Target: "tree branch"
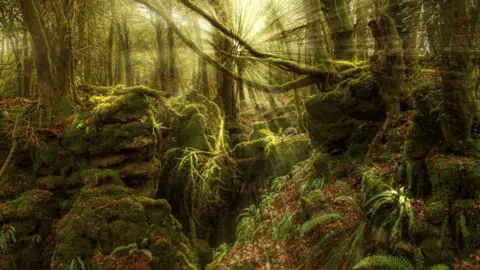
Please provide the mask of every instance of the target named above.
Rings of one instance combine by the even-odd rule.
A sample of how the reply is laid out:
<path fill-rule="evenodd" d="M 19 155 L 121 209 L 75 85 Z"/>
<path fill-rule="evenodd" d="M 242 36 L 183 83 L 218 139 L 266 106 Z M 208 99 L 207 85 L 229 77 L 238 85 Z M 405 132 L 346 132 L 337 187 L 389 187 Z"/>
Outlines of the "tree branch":
<path fill-rule="evenodd" d="M 334 73 L 327 65 L 319 67 L 300 66 L 300 65 L 290 60 L 283 58 L 279 56 L 267 53 L 261 52 L 255 48 L 237 34 L 210 15 L 204 11 L 196 4 L 189 0 L 178 0 L 183 4 L 198 14 L 227 36 L 238 41 L 240 45 L 244 47 L 255 57 L 263 59 L 267 59 L 274 64 L 282 67 L 287 70 L 298 74 L 311 75 L 315 75 L 319 76 L 324 75 L 327 73 Z"/>
<path fill-rule="evenodd" d="M 175 24 L 169 16 L 166 10 L 160 2 L 158 2 L 158 7 L 154 5 L 147 0 L 134 0 L 138 3 L 142 4 L 149 9 L 162 17 L 180 39 L 191 49 L 208 63 L 218 70 L 222 72 L 227 76 L 237 81 L 240 81 L 249 86 L 254 87 L 260 90 L 272 93 L 283 93 L 293 89 L 303 87 L 317 83 L 319 81 L 319 77 L 328 74 L 325 72 L 318 72 L 286 83 L 281 85 L 270 85 L 245 79 L 230 70 L 222 65 L 200 49 L 194 42 L 185 36 Z"/>

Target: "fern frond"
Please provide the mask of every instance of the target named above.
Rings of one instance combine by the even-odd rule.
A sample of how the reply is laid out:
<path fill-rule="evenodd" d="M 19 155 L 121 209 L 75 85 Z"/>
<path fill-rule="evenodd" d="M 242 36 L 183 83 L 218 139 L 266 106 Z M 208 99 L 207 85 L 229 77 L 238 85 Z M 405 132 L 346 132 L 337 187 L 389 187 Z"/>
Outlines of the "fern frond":
<path fill-rule="evenodd" d="M 400 250 L 412 256 L 414 260 L 416 268 L 421 269 L 425 268 L 424 267 L 424 257 L 422 252 L 420 248 L 408 242 L 404 241 L 400 241 L 396 243 L 395 243 L 393 247 L 397 250 Z"/>
<path fill-rule="evenodd" d="M 324 214 L 320 214 L 313 217 L 309 220 L 302 224 L 299 231 L 301 237 L 306 233 L 310 232 L 311 230 L 324 223 L 335 221 L 338 221 L 343 219 L 343 215 L 342 215 L 338 213 L 326 213 Z"/>
<path fill-rule="evenodd" d="M 387 270 L 414 270 L 414 267 L 411 262 L 404 258 L 388 255 L 373 255 L 365 258 L 353 267 L 353 269 L 370 269 L 368 268 Z"/>

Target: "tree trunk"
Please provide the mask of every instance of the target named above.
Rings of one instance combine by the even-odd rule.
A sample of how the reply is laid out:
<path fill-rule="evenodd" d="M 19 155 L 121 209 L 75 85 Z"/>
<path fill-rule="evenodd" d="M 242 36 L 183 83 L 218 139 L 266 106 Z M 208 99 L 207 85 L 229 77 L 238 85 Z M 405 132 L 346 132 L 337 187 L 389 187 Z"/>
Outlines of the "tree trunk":
<path fill-rule="evenodd" d="M 354 30 L 353 23 L 347 1 L 345 0 L 320 0 L 324 8 L 324 13 L 330 28 L 332 38 L 334 45 L 335 58 L 341 60 L 354 61 L 355 57 L 354 40 Z"/>
<path fill-rule="evenodd" d="M 168 46 L 169 66 L 168 77 L 169 83 L 169 87 L 168 89 L 170 93 L 175 94 L 173 95 L 178 94 L 179 90 L 178 72 L 177 69 L 176 64 L 174 34 L 171 28 L 169 27 L 168 26 L 167 34 Z"/>
<path fill-rule="evenodd" d="M 122 42 L 123 47 L 123 51 L 125 62 L 126 82 L 127 86 L 133 86 L 134 84 L 134 75 L 132 59 L 132 50 L 130 42 L 130 33 L 128 27 L 127 17 L 124 14 L 123 21 L 123 34 L 120 35 L 120 39 Z M 121 27 L 119 27 L 119 33 L 121 33 Z"/>
<path fill-rule="evenodd" d="M 197 79 L 197 87 L 200 92 L 206 97 L 210 97 L 210 90 L 208 84 L 208 76 L 207 65 L 204 59 L 198 56 Z M 203 39 L 201 33 L 201 31 L 198 19 L 194 19 L 195 34 L 196 38 L 196 42 L 201 49 L 203 49 Z"/>
<path fill-rule="evenodd" d="M 225 76 L 223 72 L 217 70 L 216 77 L 216 87 L 219 93 L 220 102 L 219 102 L 227 121 L 236 122 L 237 118 L 237 113 L 234 90 L 234 84 L 233 79 L 228 76 Z M 218 62 L 231 71 L 233 67 L 233 59 L 223 53 L 232 51 L 232 45 L 229 39 L 225 38 L 220 32 L 216 31 L 213 36 L 213 45 L 217 50 L 215 53 Z M 229 21 L 231 16 L 229 16 L 228 11 L 229 10 L 224 1 L 214 0 L 210 0 L 220 21 L 227 22 Z"/>
<path fill-rule="evenodd" d="M 406 66 L 405 74 L 408 79 L 417 73 L 419 68 L 417 42 L 418 22 L 420 18 L 420 4 L 416 1 L 410 1 L 390 0 L 385 10 L 387 15 L 394 19 L 398 33 L 403 42 L 404 61 Z"/>
<path fill-rule="evenodd" d="M 474 68 L 472 61 L 472 43 L 473 37 L 471 36 L 467 0 L 447 0 L 440 6 L 442 22 L 440 25 L 440 54 L 441 59 L 440 72 L 443 84 L 443 89 L 441 109 L 441 124 L 443 133 L 446 140 L 453 149 L 461 152 L 465 152 L 471 150 L 466 143 L 471 134 L 471 130 L 477 107 L 475 99 L 475 94 L 473 74 Z"/>
<path fill-rule="evenodd" d="M 30 97 L 31 91 L 32 82 L 33 74 L 33 61 L 30 57 L 29 52 L 29 48 L 28 33 L 26 30 L 23 34 L 23 39 L 22 43 L 23 47 L 23 54 L 22 58 L 23 64 L 23 74 L 22 72 L 23 78 L 22 87 L 23 97 L 28 98 Z"/>
<path fill-rule="evenodd" d="M 385 122 L 377 134 L 370 146 L 370 148 L 365 161 L 369 162 L 373 156 L 375 149 L 378 145 L 382 136 L 393 120 L 400 112 L 400 98 L 401 94 L 408 91 L 408 87 L 405 76 L 405 67 L 402 42 L 396 28 L 394 20 L 385 14 L 380 14 L 377 19 L 369 22 L 369 26 L 375 40 L 375 51 L 370 60 L 370 69 L 380 87 L 383 99 L 386 105 L 386 118 Z"/>
<path fill-rule="evenodd" d="M 50 121 L 53 114 L 53 104 L 54 106 L 56 92 L 51 71 L 50 58 L 50 49 L 42 23 L 35 4 L 33 0 L 18 0 L 23 19 L 28 28 L 32 38 L 35 61 L 38 77 L 38 81 L 37 85 L 39 93 L 39 100 L 38 105 L 40 110 L 39 125 Z"/>
<path fill-rule="evenodd" d="M 164 29 L 165 27 L 161 18 L 157 15 L 155 22 L 155 28 L 157 48 L 157 60 L 152 82 L 154 88 L 159 89 L 166 91 L 168 90 L 167 77 L 167 66 L 165 45 L 163 37 L 164 37 Z"/>
<path fill-rule="evenodd" d="M 61 4 L 62 8 L 61 14 L 59 14 L 61 24 L 60 31 L 59 50 L 60 48 L 56 66 L 56 83 L 57 95 L 61 96 L 72 93 L 71 97 L 74 97 L 73 93 L 74 89 L 74 72 L 72 35 L 73 25 L 72 26 L 75 4 L 75 0 L 62 0 Z"/>

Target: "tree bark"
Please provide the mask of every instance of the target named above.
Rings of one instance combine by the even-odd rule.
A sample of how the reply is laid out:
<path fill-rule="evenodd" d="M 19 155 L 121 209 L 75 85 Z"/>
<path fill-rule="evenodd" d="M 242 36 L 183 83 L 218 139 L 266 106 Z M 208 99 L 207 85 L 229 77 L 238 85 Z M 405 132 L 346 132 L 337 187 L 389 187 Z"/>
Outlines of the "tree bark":
<path fill-rule="evenodd" d="M 406 83 L 405 72 L 406 69 L 404 59 L 402 41 L 397 31 L 394 20 L 390 17 L 384 14 L 379 14 L 378 19 L 369 22 L 369 26 L 375 40 L 375 51 L 370 60 L 370 69 L 380 87 L 383 99 L 386 105 L 386 119 L 370 146 L 366 159 L 368 163 L 372 158 L 375 150 L 379 143 L 381 138 L 394 119 L 400 112 L 400 100 L 401 94 L 408 91 L 408 84 Z"/>
<path fill-rule="evenodd" d="M 471 36 L 467 0 L 446 0 L 441 5 L 440 10 L 442 21 L 440 25 L 440 54 L 441 60 L 440 71 L 443 85 L 441 111 L 441 125 L 444 136 L 449 145 L 455 150 L 462 152 L 467 152 L 471 150 L 466 142 L 470 138 L 473 120 L 477 112 L 477 106 L 475 98 L 475 94 L 473 74 L 474 68 L 472 61 L 472 44 L 473 36 Z"/>
<path fill-rule="evenodd" d="M 167 73 L 168 74 L 167 68 L 166 53 L 164 39 L 164 31 L 165 27 L 161 18 L 157 15 L 155 19 L 155 25 L 154 23 L 156 37 L 157 49 L 157 60 L 152 82 L 154 87 L 155 88 L 160 89 L 164 91 L 168 91 L 167 77 L 168 79 Z"/>
<path fill-rule="evenodd" d="M 324 8 L 324 13 L 330 28 L 332 38 L 334 45 L 335 58 L 340 60 L 353 61 L 355 60 L 354 37 L 354 33 L 353 20 L 351 16 L 347 1 L 345 0 L 320 0 Z"/>
<path fill-rule="evenodd" d="M 416 1 L 412 1 L 390 0 L 385 11 L 387 15 L 394 19 L 398 33 L 403 42 L 404 61 L 406 66 L 405 74 L 408 80 L 410 78 L 418 72 L 419 67 L 417 43 L 418 22 L 420 18 L 420 4 Z"/>

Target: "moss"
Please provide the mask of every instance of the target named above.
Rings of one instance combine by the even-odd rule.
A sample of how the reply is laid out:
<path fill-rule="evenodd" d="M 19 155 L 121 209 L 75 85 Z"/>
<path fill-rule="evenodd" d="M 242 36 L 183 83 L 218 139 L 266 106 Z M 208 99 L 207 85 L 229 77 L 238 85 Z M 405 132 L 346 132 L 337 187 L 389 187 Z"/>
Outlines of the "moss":
<path fill-rule="evenodd" d="M 251 141 L 250 141 L 237 144 L 233 150 L 232 151 L 233 156 L 238 159 L 249 158 L 257 156 L 262 155 L 265 149 L 269 143 L 269 140 L 265 139 L 259 139 Z"/>
<path fill-rule="evenodd" d="M 265 150 L 265 158 L 268 162 L 270 168 L 274 175 L 279 176 L 288 174 L 292 168 L 295 164 L 308 158 L 310 154 L 310 138 L 303 136 L 299 136 L 295 137 L 290 137 L 277 139 L 273 139 L 267 146 Z"/>
<path fill-rule="evenodd" d="M 427 166 L 431 184 L 432 186 L 432 197 L 443 200 L 449 203 L 453 203 L 458 198 L 468 199 L 469 198 L 475 198 L 476 196 L 475 192 L 480 186 L 480 161 L 476 159 L 472 159 L 467 157 L 456 156 L 431 153 L 427 159 Z"/>
<path fill-rule="evenodd" d="M 81 178 L 84 182 L 86 186 L 92 188 L 98 186 L 112 184 L 117 185 L 124 186 L 124 184 L 120 178 L 118 172 L 114 170 L 106 169 L 88 169 L 90 170 L 85 170 L 81 172 Z"/>
<path fill-rule="evenodd" d="M 82 156 L 87 154 L 88 150 L 88 145 L 86 135 L 87 131 L 85 127 L 83 129 L 85 121 L 89 119 L 86 115 L 76 114 L 71 118 L 73 119 L 72 124 L 67 130 L 63 140 L 63 144 L 70 153 L 76 156 Z"/>
<path fill-rule="evenodd" d="M 123 124 L 110 124 L 102 126 L 102 128 L 98 130 L 93 130 L 87 134 L 88 143 L 88 153 L 93 156 L 95 155 L 119 153 L 126 151 L 144 151 L 143 154 L 144 158 L 153 157 L 155 152 L 156 138 L 154 130 L 154 121 L 146 121 L 144 122 L 134 122 Z"/>
<path fill-rule="evenodd" d="M 425 212 L 425 216 L 428 221 L 433 224 L 440 224 L 443 222 L 446 215 L 447 208 L 444 202 L 440 201 L 430 202 L 426 207 Z"/>
<path fill-rule="evenodd" d="M 152 253 L 154 257 L 161 259 L 150 262 L 153 269 L 188 269 L 186 268 L 175 268 L 175 264 L 186 265 L 191 265 L 191 261 L 197 260 L 189 254 L 184 254 L 184 249 L 191 249 L 181 232 L 170 212 L 170 208 L 166 200 L 157 200 L 133 195 L 131 190 L 118 185 L 107 184 L 96 188 L 87 187 L 83 188 L 79 196 L 68 214 L 62 218 L 57 227 L 57 243 L 55 249 L 55 256 L 52 262 L 52 269 L 65 269 L 70 263 L 72 259 L 78 257 L 82 259 L 88 269 L 98 269 L 99 254 L 109 254 L 117 247 L 135 243 L 142 248 L 148 248 Z"/>
<path fill-rule="evenodd" d="M 127 123 L 132 121 L 136 121 L 148 118 L 153 118 L 153 113 L 151 109 L 150 103 L 147 98 L 143 95 L 131 94 L 120 96 L 99 105 L 95 109 L 96 114 L 100 121 L 105 124 L 112 123 Z"/>
<path fill-rule="evenodd" d="M 443 238 L 443 243 L 441 240 L 442 238 L 435 237 L 431 237 L 423 240 L 420 244 L 420 247 L 424 255 L 427 262 L 437 262 L 435 263 L 441 262 L 447 265 L 453 263 L 454 257 L 455 255 L 453 250 L 453 246 L 451 242 L 447 237 Z"/>
<path fill-rule="evenodd" d="M 183 147 L 189 147 L 200 150 L 205 151 L 212 151 L 213 149 L 208 139 L 206 134 L 205 123 L 205 119 L 203 115 L 199 114 L 194 114 L 188 121 L 184 129 L 183 136 Z"/>
<path fill-rule="evenodd" d="M 346 140 L 352 133 L 355 129 L 355 125 L 351 118 L 345 114 L 346 99 L 345 94 L 335 90 L 334 92 L 324 93 L 314 96 L 306 102 L 307 115 L 306 120 L 306 127 L 315 145 L 318 145 L 321 149 L 326 150 L 335 145 L 337 142 Z"/>
<path fill-rule="evenodd" d="M 83 185 L 83 183 L 79 173 L 77 172 L 78 173 L 73 173 L 73 174 L 66 178 L 56 175 L 51 175 L 43 177 L 38 178 L 35 183 L 35 185 L 39 188 L 51 191 L 54 190 L 61 190 L 61 189 L 65 190 L 79 186 Z"/>
<path fill-rule="evenodd" d="M 71 165 L 69 156 L 67 150 L 65 149 L 56 141 L 45 140 L 41 139 L 35 148 L 35 158 L 34 171 L 41 176 L 45 176 L 55 174 L 60 175 L 68 170 Z"/>

